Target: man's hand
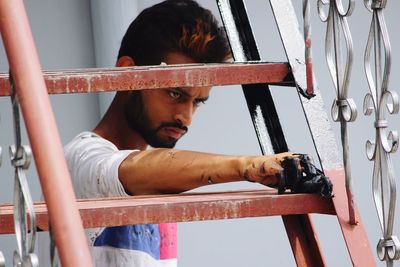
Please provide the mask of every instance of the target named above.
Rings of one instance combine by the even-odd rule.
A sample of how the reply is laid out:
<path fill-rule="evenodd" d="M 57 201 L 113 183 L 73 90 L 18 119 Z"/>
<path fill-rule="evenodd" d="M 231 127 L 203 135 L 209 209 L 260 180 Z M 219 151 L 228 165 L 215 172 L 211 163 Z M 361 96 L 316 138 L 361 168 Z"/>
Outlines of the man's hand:
<path fill-rule="evenodd" d="M 328 178 L 318 169 L 313 165 L 309 156 L 304 154 L 299 154 L 286 152 L 269 156 L 249 157 L 243 166 L 243 170 L 241 172 L 241 176 L 247 181 L 260 183 L 268 186 L 277 187 L 279 192 L 282 193 L 288 189 L 294 193 L 317 193 L 325 197 L 332 197 L 332 185 Z"/>
<path fill-rule="evenodd" d="M 263 184 L 269 186 L 277 187 L 280 182 L 280 177 L 282 177 L 284 170 L 282 164 L 285 159 L 294 158 L 298 158 L 299 154 L 287 152 L 266 156 L 245 157 L 241 168 L 240 175 L 242 178 L 250 182 L 255 182 Z"/>
<path fill-rule="evenodd" d="M 283 193 L 286 189 L 290 189 L 294 193 L 317 193 L 324 197 L 332 197 L 332 184 L 328 178 L 324 174 L 321 170 L 317 169 L 312 162 L 311 158 L 307 155 L 303 154 L 298 154 L 298 158 L 290 158 L 288 157 L 283 160 L 282 165 L 284 170 L 279 183 L 278 189 L 279 193 Z"/>

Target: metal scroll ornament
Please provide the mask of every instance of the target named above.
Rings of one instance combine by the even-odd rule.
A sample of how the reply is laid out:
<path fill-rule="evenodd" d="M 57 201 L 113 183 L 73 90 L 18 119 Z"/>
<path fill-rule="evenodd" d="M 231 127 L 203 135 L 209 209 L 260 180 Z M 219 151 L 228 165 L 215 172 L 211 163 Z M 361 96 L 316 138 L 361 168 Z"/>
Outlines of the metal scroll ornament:
<path fill-rule="evenodd" d="M 353 43 L 349 27 L 346 18 L 350 16 L 354 10 L 355 0 L 348 0 L 348 5 L 346 9 L 344 8 L 341 0 L 318 0 L 317 4 L 319 16 L 322 21 L 327 23 L 325 42 L 325 50 L 328 68 L 336 90 L 336 98 L 333 103 L 331 110 L 333 121 L 340 122 L 341 128 L 341 138 L 343 150 L 343 157 L 346 181 L 346 190 L 348 199 L 349 215 L 349 222 L 353 225 L 357 223 L 355 213 L 352 189 L 351 170 L 349 156 L 349 152 L 347 128 L 347 122 L 351 122 L 355 120 L 357 116 L 357 110 L 354 100 L 348 97 L 348 90 L 352 65 L 353 59 Z M 345 49 L 345 56 L 343 56 L 343 45 Z M 344 43 L 342 43 L 342 37 L 344 37 Z"/>
<path fill-rule="evenodd" d="M 396 191 L 395 176 L 391 159 L 390 154 L 396 152 L 399 140 L 397 131 L 387 131 L 388 125 L 385 115 L 386 110 L 391 114 L 397 114 L 399 110 L 399 101 L 398 96 L 395 92 L 388 90 L 388 85 L 391 67 L 391 49 L 389 37 L 383 13 L 386 3 L 384 0 L 364 0 L 366 8 L 371 11 L 373 15 L 364 58 L 364 66 L 369 87 L 370 92 L 365 96 L 364 103 L 364 115 L 370 115 L 375 114 L 375 121 L 376 135 L 375 140 L 368 140 L 366 144 L 366 153 L 369 160 L 374 162 L 373 178 L 372 182 L 374 199 L 383 235 L 377 246 L 377 253 L 380 260 L 387 262 L 387 266 L 393 266 L 393 260 L 398 260 L 400 257 L 400 243 L 397 237 L 392 234 L 393 230 L 396 196 Z M 374 50 L 374 63 L 371 62 L 371 58 L 372 50 Z"/>
<path fill-rule="evenodd" d="M 10 73 L 11 94 L 14 122 L 15 145 L 10 146 L 10 151 L 11 163 L 15 169 L 14 200 L 14 223 L 18 249 L 14 253 L 13 262 L 14 266 L 23 267 L 34 267 L 38 266 L 38 259 L 34 251 L 36 236 L 36 216 L 34 211 L 33 202 L 30 193 L 25 173 L 29 166 L 31 161 L 31 151 L 30 147 L 21 144 L 20 114 L 19 107 L 19 101 L 15 91 L 12 76 Z"/>

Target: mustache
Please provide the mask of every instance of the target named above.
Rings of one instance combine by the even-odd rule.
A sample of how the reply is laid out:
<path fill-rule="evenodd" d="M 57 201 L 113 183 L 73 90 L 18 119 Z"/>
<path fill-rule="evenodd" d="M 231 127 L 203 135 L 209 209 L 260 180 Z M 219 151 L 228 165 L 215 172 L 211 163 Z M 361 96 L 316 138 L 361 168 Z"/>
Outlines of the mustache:
<path fill-rule="evenodd" d="M 171 127 L 178 128 L 185 131 L 185 133 L 188 132 L 188 127 L 185 126 L 180 123 L 174 122 L 162 122 L 158 128 L 156 129 L 159 130 L 162 128 L 167 127 Z"/>

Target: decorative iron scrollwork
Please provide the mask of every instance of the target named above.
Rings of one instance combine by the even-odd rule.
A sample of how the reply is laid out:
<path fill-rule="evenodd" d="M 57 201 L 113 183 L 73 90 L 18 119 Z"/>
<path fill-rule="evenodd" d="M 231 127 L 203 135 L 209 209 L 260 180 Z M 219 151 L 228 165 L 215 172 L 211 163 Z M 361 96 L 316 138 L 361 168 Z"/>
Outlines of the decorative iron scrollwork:
<path fill-rule="evenodd" d="M 337 94 L 337 98 L 332 105 L 332 118 L 336 121 L 340 121 L 342 117 L 347 123 L 355 120 L 357 116 L 357 109 L 355 103 L 351 98 L 347 98 L 352 65 L 353 61 L 353 43 L 349 27 L 346 18 L 350 16 L 353 12 L 355 3 L 354 0 L 349 1 L 347 9 L 344 9 L 341 0 L 318 0 L 318 12 L 320 17 L 323 22 L 327 22 L 327 28 L 325 42 L 325 49 L 328 66 Z M 342 71 L 343 67 L 341 47 L 341 32 L 345 38 L 346 52 L 346 60 L 344 66 L 344 71 Z M 326 6 L 329 5 L 329 10 L 327 14 L 324 10 L 324 6 Z"/>
<path fill-rule="evenodd" d="M 9 150 L 10 154 L 11 162 L 15 169 L 14 198 L 14 223 L 18 249 L 14 251 L 13 262 L 14 266 L 25 266 L 34 267 L 38 266 L 38 259 L 34 251 L 36 236 L 36 217 L 30 192 L 26 177 L 25 172 L 29 167 L 32 158 L 30 146 L 21 145 L 20 113 L 19 108 L 19 101 L 15 91 L 12 76 L 10 73 L 11 97 L 14 122 L 14 132 L 16 144 L 11 146 Z"/>
<path fill-rule="evenodd" d="M 364 58 L 364 67 L 370 92 L 364 97 L 364 114 L 368 116 L 375 113 L 375 121 L 374 126 L 376 130 L 375 140 L 368 140 L 366 144 L 366 151 L 367 157 L 370 161 L 374 161 L 374 166 L 372 183 L 373 189 L 373 195 L 383 235 L 377 245 L 377 253 L 380 260 L 385 261 L 391 266 L 394 260 L 400 259 L 400 243 L 397 237 L 392 235 L 394 221 L 396 198 L 396 189 L 395 176 L 390 154 L 396 152 L 398 148 L 399 139 L 397 131 L 387 130 L 388 126 L 388 122 L 386 119 L 386 111 L 390 114 L 397 114 L 399 111 L 399 101 L 397 93 L 389 90 L 388 85 L 391 68 L 391 48 L 389 36 L 384 17 L 383 10 L 386 5 L 386 0 L 363 0 L 367 9 L 372 12 L 372 20 L 366 48 Z M 371 59 L 372 50 L 374 50 L 374 64 L 372 64 Z M 385 56 L 382 59 L 382 50 Z"/>
<path fill-rule="evenodd" d="M 346 180 L 346 189 L 348 198 L 349 218 L 351 224 L 356 224 L 355 210 L 354 206 L 349 153 L 347 130 L 347 122 L 351 122 L 355 120 L 357 116 L 357 108 L 354 100 L 348 97 L 348 90 L 353 60 L 353 43 L 349 27 L 346 18 L 352 15 L 355 4 L 355 0 L 349 0 L 347 8 L 344 8 L 341 0 L 318 0 L 317 4 L 319 17 L 322 21 L 327 23 L 325 42 L 325 53 L 330 74 L 336 90 L 336 98 L 332 104 L 331 113 L 333 120 L 340 123 L 341 127 L 341 136 L 343 151 L 343 157 Z M 342 58 L 342 46 L 341 37 L 344 37 L 346 52 L 345 58 Z M 328 12 L 324 11 L 327 7 Z"/>

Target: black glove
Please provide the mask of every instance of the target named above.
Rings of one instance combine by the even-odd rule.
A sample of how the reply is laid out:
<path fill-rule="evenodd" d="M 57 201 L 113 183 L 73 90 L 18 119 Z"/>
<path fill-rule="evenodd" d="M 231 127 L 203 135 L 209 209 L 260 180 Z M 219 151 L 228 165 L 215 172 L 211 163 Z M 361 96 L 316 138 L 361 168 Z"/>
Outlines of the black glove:
<path fill-rule="evenodd" d="M 280 178 L 280 181 L 278 187 L 278 192 L 279 194 L 283 193 L 286 189 L 290 189 L 294 193 L 317 193 L 324 197 L 328 198 L 332 197 L 332 184 L 328 178 L 324 175 L 322 171 L 318 169 L 312 164 L 309 156 L 304 154 L 299 154 L 299 157 L 293 158 L 284 158 L 281 164 L 284 170 Z"/>

